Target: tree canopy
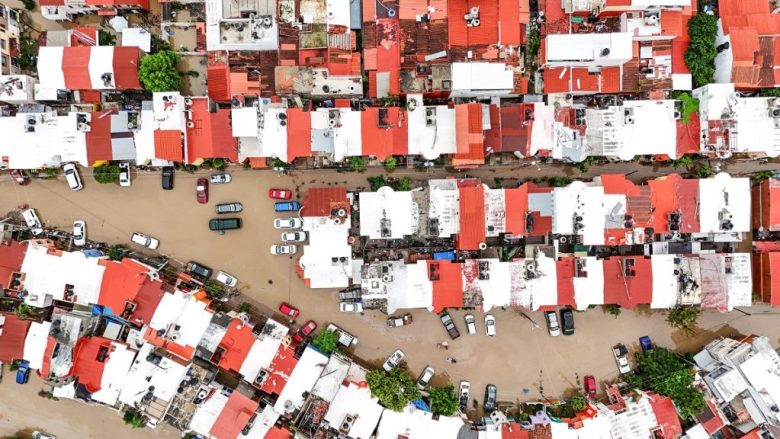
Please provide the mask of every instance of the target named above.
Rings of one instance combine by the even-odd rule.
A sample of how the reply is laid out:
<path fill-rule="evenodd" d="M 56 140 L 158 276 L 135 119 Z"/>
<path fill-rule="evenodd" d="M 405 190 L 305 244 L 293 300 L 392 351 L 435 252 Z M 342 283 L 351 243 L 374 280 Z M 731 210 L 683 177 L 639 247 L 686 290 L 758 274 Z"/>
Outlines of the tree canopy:
<path fill-rule="evenodd" d="M 139 78 L 144 88 L 152 92 L 173 91 L 178 91 L 181 83 L 180 75 L 177 70 L 176 65 L 179 59 L 179 54 L 170 50 L 162 50 L 162 51 L 149 55 L 143 57 L 140 62 L 139 71 Z"/>
<path fill-rule="evenodd" d="M 117 181 L 121 170 L 118 165 L 104 165 L 93 168 L 93 175 L 95 179 L 98 183 L 104 184 L 108 184 L 113 183 Z"/>
<path fill-rule="evenodd" d="M 670 397 L 678 408 L 680 416 L 684 419 L 702 412 L 706 405 L 703 395 L 693 384 L 695 375 L 690 366 L 673 352 L 665 348 L 655 347 L 651 350 L 637 354 L 637 366 L 634 372 L 625 376 L 626 382 L 633 387 L 640 389 L 649 389 L 659 394 Z"/>
<path fill-rule="evenodd" d="M 700 312 L 700 309 L 696 307 L 686 306 L 677 306 L 668 312 L 666 321 L 671 327 L 682 330 L 687 333 L 691 333 L 696 326 Z M 696 177 L 699 178 L 706 178 L 704 177 Z"/>
<path fill-rule="evenodd" d="M 443 387 L 429 387 L 429 401 L 432 412 L 435 414 L 450 416 L 456 413 L 459 407 L 459 399 L 452 384 L 449 384 Z"/>
<path fill-rule="evenodd" d="M 710 83 L 714 81 L 715 66 L 714 61 L 717 54 L 717 49 L 715 43 L 717 32 L 717 16 L 700 13 L 693 16 L 688 23 L 688 32 L 691 42 L 684 55 L 685 64 L 691 72 L 693 78 L 694 86 L 699 87 Z"/>
<path fill-rule="evenodd" d="M 399 368 L 395 368 L 388 372 L 382 369 L 368 372 L 366 377 L 372 396 L 377 397 L 382 404 L 389 409 L 398 412 L 402 411 L 411 401 L 420 397 L 420 393 L 411 375 Z"/>
<path fill-rule="evenodd" d="M 339 335 L 333 331 L 324 330 L 326 331 L 321 331 L 313 341 L 312 346 L 321 352 L 327 354 L 329 354 L 338 349 Z"/>

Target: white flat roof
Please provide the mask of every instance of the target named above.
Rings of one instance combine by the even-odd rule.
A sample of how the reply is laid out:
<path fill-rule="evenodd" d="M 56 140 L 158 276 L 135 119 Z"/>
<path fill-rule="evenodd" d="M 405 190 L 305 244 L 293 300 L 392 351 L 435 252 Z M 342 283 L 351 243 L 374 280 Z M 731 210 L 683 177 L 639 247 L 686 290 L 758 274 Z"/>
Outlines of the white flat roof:
<path fill-rule="evenodd" d="M 144 52 L 149 53 L 151 49 L 151 34 L 146 29 L 138 27 L 126 28 L 121 32 L 121 46 L 132 46 L 139 47 Z"/>
<path fill-rule="evenodd" d="M 676 306 L 678 299 L 678 280 L 674 273 L 675 267 L 674 260 L 677 255 L 655 254 L 651 256 L 652 280 L 652 289 L 651 308 L 656 309 L 668 309 Z"/>
<path fill-rule="evenodd" d="M 267 405 L 263 409 L 259 411 L 251 429 L 245 437 L 248 439 L 264 439 L 269 431 L 273 428 L 280 415 L 275 411 L 271 405 Z"/>
<path fill-rule="evenodd" d="M 750 218 L 751 206 L 750 183 L 749 178 L 732 177 L 725 173 L 719 173 L 713 178 L 702 179 L 698 180 L 699 186 L 699 210 L 700 232 L 705 233 L 715 233 L 724 231 L 735 232 L 750 232 Z M 734 226 L 730 229 L 725 229 L 721 226 L 728 220 Z"/>
<path fill-rule="evenodd" d="M 432 309 L 433 295 L 433 287 L 429 277 L 427 263 L 426 261 L 418 261 L 414 264 L 404 264 L 403 261 L 395 261 L 391 273 L 392 277 L 392 281 L 388 283 L 388 313 L 392 313 L 399 309 L 420 309 L 418 308 Z"/>
<path fill-rule="evenodd" d="M 588 186 L 580 181 L 576 181 L 568 186 L 554 189 L 552 193 L 553 207 L 554 211 L 552 233 L 568 235 L 576 234 L 582 236 L 584 245 L 603 245 L 605 240 L 604 234 L 606 219 L 604 212 L 604 190 L 602 186 Z M 581 224 L 580 228 L 575 228 L 577 222 Z M 574 221 L 579 217 L 581 221 Z"/>
<path fill-rule="evenodd" d="M 52 300 L 63 300 L 66 285 L 72 285 L 74 292 L 73 302 L 84 305 L 97 303 L 105 267 L 98 264 L 98 258 L 87 258 L 82 252 L 63 252 L 59 255 L 49 254 L 47 247 L 31 243 L 27 251 L 20 271 L 25 274 L 23 282 L 24 289 L 29 293 L 25 298 L 25 303 L 31 306 L 38 307 L 50 306 Z"/>
<path fill-rule="evenodd" d="M 53 112 L 47 113 L 19 113 L 14 117 L 0 117 L 0 127 L 7 141 L 0 145 L 0 154 L 8 156 L 9 167 L 16 169 L 35 169 L 45 166 L 59 166 L 62 162 L 73 161 L 85 166 L 92 165 L 87 162 L 86 143 L 86 133 L 77 130 L 76 113 L 72 113 L 62 116 L 58 116 Z M 30 122 L 34 120 L 33 131 L 29 131 Z"/>
<path fill-rule="evenodd" d="M 247 356 L 242 364 L 239 372 L 243 375 L 246 380 L 251 381 L 258 375 L 261 369 L 267 369 L 273 360 L 284 338 L 289 333 L 289 328 L 274 320 L 269 318 L 265 324 L 262 332 L 258 338 L 253 344 Z"/>
<path fill-rule="evenodd" d="M 286 109 L 282 108 L 268 108 L 264 114 L 264 120 L 261 138 L 261 148 L 263 157 L 269 157 L 278 158 L 284 162 L 288 162 L 287 151 L 288 149 L 287 144 L 288 136 L 286 116 Z"/>
<path fill-rule="evenodd" d="M 464 291 L 469 291 L 473 288 L 481 291 L 483 298 L 483 311 L 487 312 L 494 307 L 508 306 L 510 303 L 510 288 L 506 287 L 511 284 L 511 280 L 510 267 L 508 263 L 501 262 L 497 259 L 482 259 L 478 260 L 471 259 L 464 261 L 464 272 L 471 272 L 471 270 L 466 266 L 472 264 L 476 266 L 480 262 L 488 262 L 489 278 L 481 281 L 478 277 L 472 280 L 473 286 L 469 284 L 467 275 L 463 277 L 464 283 Z"/>
<path fill-rule="evenodd" d="M 375 192 L 361 192 L 359 196 L 360 234 L 371 239 L 399 239 L 417 233 L 419 214 L 419 207 L 413 201 L 411 191 L 396 192 L 386 185 Z M 383 222 L 386 222 L 389 236 L 382 236 Z"/>
<path fill-rule="evenodd" d="M 592 62 L 596 65 L 619 65 L 633 57 L 632 48 L 632 34 L 627 33 L 599 33 L 577 34 L 548 34 L 546 42 L 546 58 L 548 63 L 553 63 L 574 65 L 578 62 Z M 604 49 L 609 49 L 608 55 L 603 54 Z"/>
<path fill-rule="evenodd" d="M 44 46 L 39 48 L 37 64 L 37 70 L 39 73 L 39 82 L 41 87 L 54 89 L 65 90 L 65 82 L 64 73 L 62 69 L 62 63 L 64 51 L 64 47 L 56 47 Z"/>
<path fill-rule="evenodd" d="M 351 222 L 349 218 L 343 219 L 337 225 L 333 219 L 325 217 L 303 217 L 303 230 L 308 232 L 309 244 L 303 246 L 303 254 L 299 260 L 300 265 L 304 271 L 304 277 L 310 280 L 310 288 L 334 288 L 345 287 L 350 284 L 352 253 L 352 249 L 348 242 L 349 231 Z M 332 258 L 342 258 L 346 258 L 346 263 L 334 263 Z"/>
<path fill-rule="evenodd" d="M 354 156 L 362 156 L 362 129 L 361 112 L 348 109 L 340 108 L 338 110 L 340 114 L 340 122 L 331 132 L 333 136 L 334 154 L 334 161 L 341 162 L 344 158 Z M 318 109 L 318 112 L 326 112 L 331 111 L 334 109 Z"/>
<path fill-rule="evenodd" d="M 457 62 L 451 64 L 452 74 L 452 96 L 459 96 L 461 95 L 466 96 L 491 93 L 508 94 L 514 89 L 514 76 L 512 68 L 503 63 L 483 62 Z"/>
<path fill-rule="evenodd" d="M 418 105 L 415 109 L 407 112 L 408 128 L 408 155 L 418 154 L 429 160 L 433 160 L 444 154 L 454 154 L 456 150 L 455 123 L 456 125 L 455 110 L 446 106 L 422 106 L 422 96 L 418 95 L 417 99 Z"/>
<path fill-rule="evenodd" d="M 36 322 L 32 322 L 30 326 L 25 340 L 23 358 L 28 361 L 31 369 L 39 370 L 42 366 L 43 362 L 43 358 L 48 341 L 48 337 L 51 326 L 51 321 L 47 321 L 40 323 Z"/>
<path fill-rule="evenodd" d="M 153 330 L 168 330 L 173 325 L 179 325 L 178 333 L 174 343 L 184 346 L 196 347 L 207 330 L 211 320 L 213 313 L 207 310 L 207 304 L 197 299 L 191 294 L 176 290 L 173 294 L 167 293 L 163 296 L 149 324 Z"/>
<path fill-rule="evenodd" d="M 331 401 L 336 395 L 343 381 L 346 377 L 351 363 L 337 355 L 331 355 L 325 368 L 314 385 L 311 391 L 312 394 L 319 397 L 325 401 Z"/>
<path fill-rule="evenodd" d="M 439 231 L 438 237 L 448 238 L 460 232 L 460 192 L 457 186 L 457 181 L 453 179 L 439 179 L 435 180 L 429 180 L 429 198 L 428 215 L 429 219 L 437 219 Z"/>
<path fill-rule="evenodd" d="M 411 439 L 435 438 L 440 439 L 456 439 L 464 421 L 459 417 L 439 416 L 438 420 L 432 419 L 432 414 L 409 405 L 401 412 L 394 412 L 390 410 L 384 410 L 377 431 L 376 439 L 397 439 L 403 435 Z"/>
<path fill-rule="evenodd" d="M 147 358 L 154 348 L 152 344 L 146 343 L 140 349 L 127 374 L 125 382 L 119 394 L 119 400 L 125 404 L 134 405 L 141 400 L 150 387 L 154 386 L 153 395 L 163 401 L 171 401 L 176 394 L 177 390 L 189 367 L 181 364 L 164 356 L 158 365 L 150 363 Z"/>
<path fill-rule="evenodd" d="M 195 412 L 189 424 L 190 429 L 206 437 L 210 437 L 210 431 L 217 419 L 220 415 L 227 404 L 229 396 L 224 393 L 220 390 L 217 390 L 206 400 L 202 403 Z"/>
<path fill-rule="evenodd" d="M 349 432 L 350 437 L 357 439 L 369 439 L 374 431 L 385 408 L 378 404 L 378 398 L 372 397 L 370 390 L 367 386 L 359 386 L 354 383 L 350 382 L 346 385 L 342 385 L 335 397 L 331 402 L 324 419 L 334 426 L 339 425 L 347 415 L 357 416 L 356 420 Z"/>
<path fill-rule="evenodd" d="M 101 402 L 110 406 L 116 404 L 120 393 L 128 376 L 128 372 L 132 365 L 136 355 L 136 351 L 131 350 L 123 343 L 112 342 L 112 349 L 104 366 L 101 381 L 101 387 L 99 391 L 92 394 L 91 399 Z"/>
<path fill-rule="evenodd" d="M 586 277 L 573 277 L 574 296 L 575 302 L 578 310 L 585 310 L 591 305 L 600 305 L 604 304 L 604 260 L 590 256 L 576 259 L 583 264 L 586 273 Z"/>
<path fill-rule="evenodd" d="M 307 347 L 303 353 L 299 361 L 293 370 L 284 388 L 278 398 L 274 408 L 279 414 L 290 413 L 300 408 L 304 400 L 303 394 L 310 391 L 321 374 L 325 367 L 325 365 L 328 361 L 328 357 L 311 347 Z"/>

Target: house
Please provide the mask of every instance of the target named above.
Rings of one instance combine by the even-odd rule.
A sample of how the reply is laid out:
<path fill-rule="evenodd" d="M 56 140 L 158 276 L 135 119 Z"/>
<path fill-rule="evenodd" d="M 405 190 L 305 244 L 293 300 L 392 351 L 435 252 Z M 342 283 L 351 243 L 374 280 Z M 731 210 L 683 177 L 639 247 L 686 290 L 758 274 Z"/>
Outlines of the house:
<path fill-rule="evenodd" d="M 13 314 L 6 314 L 4 313 L 0 315 L 0 363 L 10 364 L 15 360 L 24 358 L 24 348 L 29 329 L 32 322 L 18 318 Z"/>
<path fill-rule="evenodd" d="M 248 423 L 260 405 L 240 392 L 218 386 L 211 389 L 207 398 L 197 409 L 190 423 L 190 430 L 197 433 L 213 439 L 234 439 L 238 438 L 242 430 Z"/>
<path fill-rule="evenodd" d="M 370 439 L 385 409 L 378 403 L 378 399 L 372 396 L 370 391 L 365 382 L 356 383 L 351 381 L 344 381 L 335 396 L 331 401 L 324 419 L 334 428 L 356 439 Z"/>
<path fill-rule="evenodd" d="M 434 420 L 432 413 L 415 408 L 413 405 L 409 405 L 400 412 L 385 410 L 382 415 L 376 433 L 376 439 L 395 439 L 402 435 L 410 439 L 419 439 L 431 437 L 446 439 L 454 439 L 458 437 L 458 433 L 464 424 L 464 420 L 457 416 L 450 417 L 440 416 Z"/>
<path fill-rule="evenodd" d="M 149 10 L 149 0 L 125 0 L 120 4 L 106 0 L 90 0 L 86 2 L 82 2 L 75 0 L 43 0 L 40 4 L 42 16 L 45 18 L 56 21 L 69 21 L 78 15 L 95 13 L 101 16 L 114 16 L 123 13 L 139 12 Z"/>
<path fill-rule="evenodd" d="M 19 58 L 21 54 L 20 39 L 19 41 L 20 33 L 18 20 L 19 18 L 19 11 L 7 5 L 0 5 L 0 78 L 6 75 L 17 75 L 21 73 L 19 62 Z M 1 78 L 0 84 L 6 83 Z M 0 100 L 4 100 L 2 95 L 0 95 Z"/>
<path fill-rule="evenodd" d="M 152 268 L 134 259 L 125 258 L 118 262 L 110 260 L 100 260 L 99 264 L 105 267 L 100 287 L 100 291 L 97 303 L 114 314 L 139 327 L 145 324 L 149 324 L 164 294 L 163 283 Z"/>
<path fill-rule="evenodd" d="M 34 95 L 35 85 L 38 83 L 36 79 L 26 75 L 0 75 L 0 102 L 17 105 L 22 104 L 27 104 L 35 102 Z"/>
<path fill-rule="evenodd" d="M 117 401 L 137 352 L 128 348 L 126 344 L 99 337 L 87 337 L 79 339 L 73 354 L 74 358 L 71 374 L 75 377 L 75 382 L 71 384 L 74 388 L 73 392 L 74 396 L 86 392 L 92 400 L 113 406 Z"/>
<path fill-rule="evenodd" d="M 143 338 L 155 346 L 163 349 L 185 361 L 191 360 L 199 343 L 209 326 L 213 313 L 208 307 L 209 303 L 204 292 L 185 293 L 178 289 L 172 293 L 165 292 L 149 323 L 143 331 Z"/>
<path fill-rule="evenodd" d="M 310 392 L 322 374 L 328 362 L 328 357 L 310 346 L 305 348 L 297 364 L 290 374 L 286 384 L 281 392 L 273 407 L 276 412 L 285 417 L 292 417 L 297 411 L 301 409 L 305 401 L 304 394 Z"/>
<path fill-rule="evenodd" d="M 37 69 L 39 73 L 40 89 L 45 90 L 92 90 L 107 91 L 141 89 L 141 85 L 138 78 L 138 70 L 140 53 L 138 47 L 94 46 L 68 47 L 56 47 L 44 46 L 39 49 Z"/>
<path fill-rule="evenodd" d="M 40 370 L 43 366 L 43 361 L 48 342 L 48 337 L 52 324 L 49 320 L 40 323 L 36 322 L 31 323 L 24 342 L 23 358 L 28 361 L 31 369 Z"/>

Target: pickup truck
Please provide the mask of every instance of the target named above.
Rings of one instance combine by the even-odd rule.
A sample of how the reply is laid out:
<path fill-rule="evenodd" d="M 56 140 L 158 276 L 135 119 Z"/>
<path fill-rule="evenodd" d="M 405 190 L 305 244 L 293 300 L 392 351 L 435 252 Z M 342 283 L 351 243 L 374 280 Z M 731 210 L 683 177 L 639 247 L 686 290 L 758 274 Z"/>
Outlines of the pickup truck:
<path fill-rule="evenodd" d="M 441 321 L 448 333 L 451 339 L 457 339 L 460 335 L 459 331 L 450 315 L 445 311 L 439 315 Z"/>
<path fill-rule="evenodd" d="M 331 323 L 327 326 L 326 330 L 334 332 L 339 336 L 339 344 L 347 348 L 358 343 L 358 338 L 347 332 L 341 328 L 336 325 Z"/>
<path fill-rule="evenodd" d="M 389 327 L 395 327 L 407 325 L 411 324 L 413 321 L 413 316 L 409 313 L 399 316 L 392 316 L 387 319 L 387 323 Z"/>

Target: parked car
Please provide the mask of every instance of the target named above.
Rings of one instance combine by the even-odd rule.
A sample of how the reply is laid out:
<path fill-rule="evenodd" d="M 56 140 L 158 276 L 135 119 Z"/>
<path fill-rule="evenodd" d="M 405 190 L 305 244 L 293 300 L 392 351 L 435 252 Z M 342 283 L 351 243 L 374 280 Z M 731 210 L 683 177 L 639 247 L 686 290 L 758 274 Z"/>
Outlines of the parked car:
<path fill-rule="evenodd" d="M 10 171 L 10 175 L 14 182 L 19 185 L 23 186 L 29 184 L 30 180 L 29 176 L 28 176 L 21 170 L 15 169 Z"/>
<path fill-rule="evenodd" d="M 300 203 L 296 201 L 286 201 L 282 202 L 275 202 L 275 212 L 297 212 L 300 208 Z"/>
<path fill-rule="evenodd" d="M 29 380 L 30 371 L 29 362 L 24 360 L 18 362 L 18 367 L 16 375 L 16 384 L 26 384 Z"/>
<path fill-rule="evenodd" d="M 548 311 L 544 313 L 547 324 L 548 331 L 551 336 L 559 336 L 561 333 L 557 314 L 553 311 Z"/>
<path fill-rule="evenodd" d="M 215 205 L 215 210 L 217 214 L 238 213 L 242 211 L 243 207 L 241 203 L 237 202 L 231 203 L 223 203 Z"/>
<path fill-rule="evenodd" d="M 81 220 L 76 220 L 73 224 L 73 244 L 77 246 L 84 246 L 86 243 L 86 225 L 85 221 Z"/>
<path fill-rule="evenodd" d="M 238 281 L 237 278 L 223 271 L 218 271 L 215 278 L 216 281 L 226 286 L 231 288 L 236 286 Z"/>
<path fill-rule="evenodd" d="M 279 229 L 296 229 L 301 228 L 303 224 L 301 218 L 276 218 L 273 222 L 274 228 Z"/>
<path fill-rule="evenodd" d="M 587 398 L 594 399 L 596 396 L 596 381 L 594 376 L 590 375 L 585 375 L 583 382 L 585 395 Z"/>
<path fill-rule="evenodd" d="M 120 186 L 125 187 L 130 187 L 131 183 L 130 164 L 127 162 L 120 162 L 119 165 L 120 170 L 119 177 L 119 182 Z"/>
<path fill-rule="evenodd" d="M 483 408 L 485 413 L 493 412 L 496 408 L 497 392 L 497 387 L 492 384 L 488 384 L 486 387 Z"/>
<path fill-rule="evenodd" d="M 473 314 L 469 313 L 464 316 L 465 326 L 466 324 L 467 333 L 470 335 L 475 335 L 477 331 L 476 327 L 475 318 Z"/>
<path fill-rule="evenodd" d="M 612 349 L 614 358 L 615 358 L 620 374 L 625 374 L 630 372 L 631 368 L 628 357 L 628 351 L 625 345 L 621 344 L 616 344 Z"/>
<path fill-rule="evenodd" d="M 210 182 L 214 184 L 226 184 L 231 182 L 232 180 L 232 176 L 228 173 L 218 173 L 210 176 Z"/>
<path fill-rule="evenodd" d="M 279 307 L 279 311 L 284 315 L 288 317 L 292 320 L 296 319 L 301 312 L 296 308 L 286 302 L 282 302 Z"/>
<path fill-rule="evenodd" d="M 496 321 L 493 315 L 491 314 L 486 314 L 484 318 L 485 329 L 487 337 L 488 336 L 495 336 L 496 334 Z"/>
<path fill-rule="evenodd" d="M 270 253 L 273 255 L 294 255 L 297 251 L 297 246 L 292 244 L 288 244 L 286 245 L 282 244 L 270 245 Z"/>
<path fill-rule="evenodd" d="M 434 370 L 431 366 L 427 366 L 423 371 L 419 377 L 417 381 L 417 385 L 418 389 L 423 390 L 427 387 L 430 381 L 436 372 Z"/>
<path fill-rule="evenodd" d="M 242 222 L 240 218 L 218 218 L 209 220 L 209 229 L 212 231 L 220 231 L 237 229 L 241 228 Z"/>
<path fill-rule="evenodd" d="M 363 304 L 360 302 L 356 302 L 340 302 L 339 306 L 340 312 L 348 312 L 359 313 L 363 312 Z"/>
<path fill-rule="evenodd" d="M 362 295 L 360 288 L 347 288 L 349 289 L 340 290 L 338 294 L 340 301 L 351 301 L 360 300 Z"/>
<path fill-rule="evenodd" d="M 283 232 L 281 235 L 281 240 L 284 242 L 304 242 L 306 239 L 306 232 L 300 231 L 296 232 Z"/>
<path fill-rule="evenodd" d="M 159 245 L 159 241 L 156 239 L 138 232 L 134 232 L 131 238 L 132 242 L 142 246 L 153 250 L 157 249 Z"/>
<path fill-rule="evenodd" d="M 404 353 L 400 350 L 396 350 L 390 355 L 383 365 L 383 369 L 389 372 L 393 369 L 399 366 L 405 357 Z"/>
<path fill-rule="evenodd" d="M 317 328 L 317 324 L 313 320 L 309 320 L 293 335 L 293 339 L 298 342 L 302 342 L 306 338 L 312 334 Z"/>
<path fill-rule="evenodd" d="M 441 321 L 447 331 L 452 340 L 459 338 L 460 334 L 453 320 L 449 314 L 445 311 L 440 314 L 439 315 Z"/>
<path fill-rule="evenodd" d="M 71 190 L 76 191 L 83 189 L 83 185 L 77 168 L 75 164 L 71 163 L 68 163 L 63 166 L 65 178 L 67 183 Z"/>
<path fill-rule="evenodd" d="M 53 435 L 49 433 L 37 431 L 33 431 L 32 435 L 31 433 L 31 438 L 34 439 L 56 439 L 56 436 Z"/>
<path fill-rule="evenodd" d="M 652 350 L 653 346 L 652 342 L 649 336 L 643 336 L 639 338 L 640 345 L 643 351 L 647 351 Z"/>
<path fill-rule="evenodd" d="M 194 261 L 190 261 L 187 265 L 186 270 L 197 277 L 205 280 L 210 279 L 213 272 L 214 271 L 210 268 Z"/>
<path fill-rule="evenodd" d="M 396 327 L 408 325 L 413 322 L 413 316 L 409 313 L 399 316 L 392 316 L 387 319 L 387 323 L 389 327 Z"/>
<path fill-rule="evenodd" d="M 198 203 L 202 204 L 206 204 L 208 201 L 208 187 L 209 181 L 205 178 L 198 178 L 196 185 L 196 195 Z"/>
<path fill-rule="evenodd" d="M 287 189 L 270 188 L 268 192 L 268 196 L 272 199 L 283 200 L 290 200 L 292 197 L 292 191 Z"/>
<path fill-rule="evenodd" d="M 470 391 L 470 382 L 462 379 L 459 383 L 459 389 L 458 393 L 459 397 L 459 405 L 461 410 L 465 410 L 468 406 Z"/>
<path fill-rule="evenodd" d="M 38 216 L 36 212 L 32 207 L 21 212 L 23 218 L 26 224 L 30 229 L 31 233 L 36 236 L 41 234 L 43 231 L 42 225 Z"/>
<path fill-rule="evenodd" d="M 172 190 L 174 186 L 174 167 L 170 166 L 166 166 L 162 168 L 162 189 L 167 190 Z"/>
<path fill-rule="evenodd" d="M 560 314 L 562 330 L 563 335 L 573 335 L 575 331 L 574 319 L 574 315 L 573 311 L 569 308 L 564 308 L 560 310 Z"/>

